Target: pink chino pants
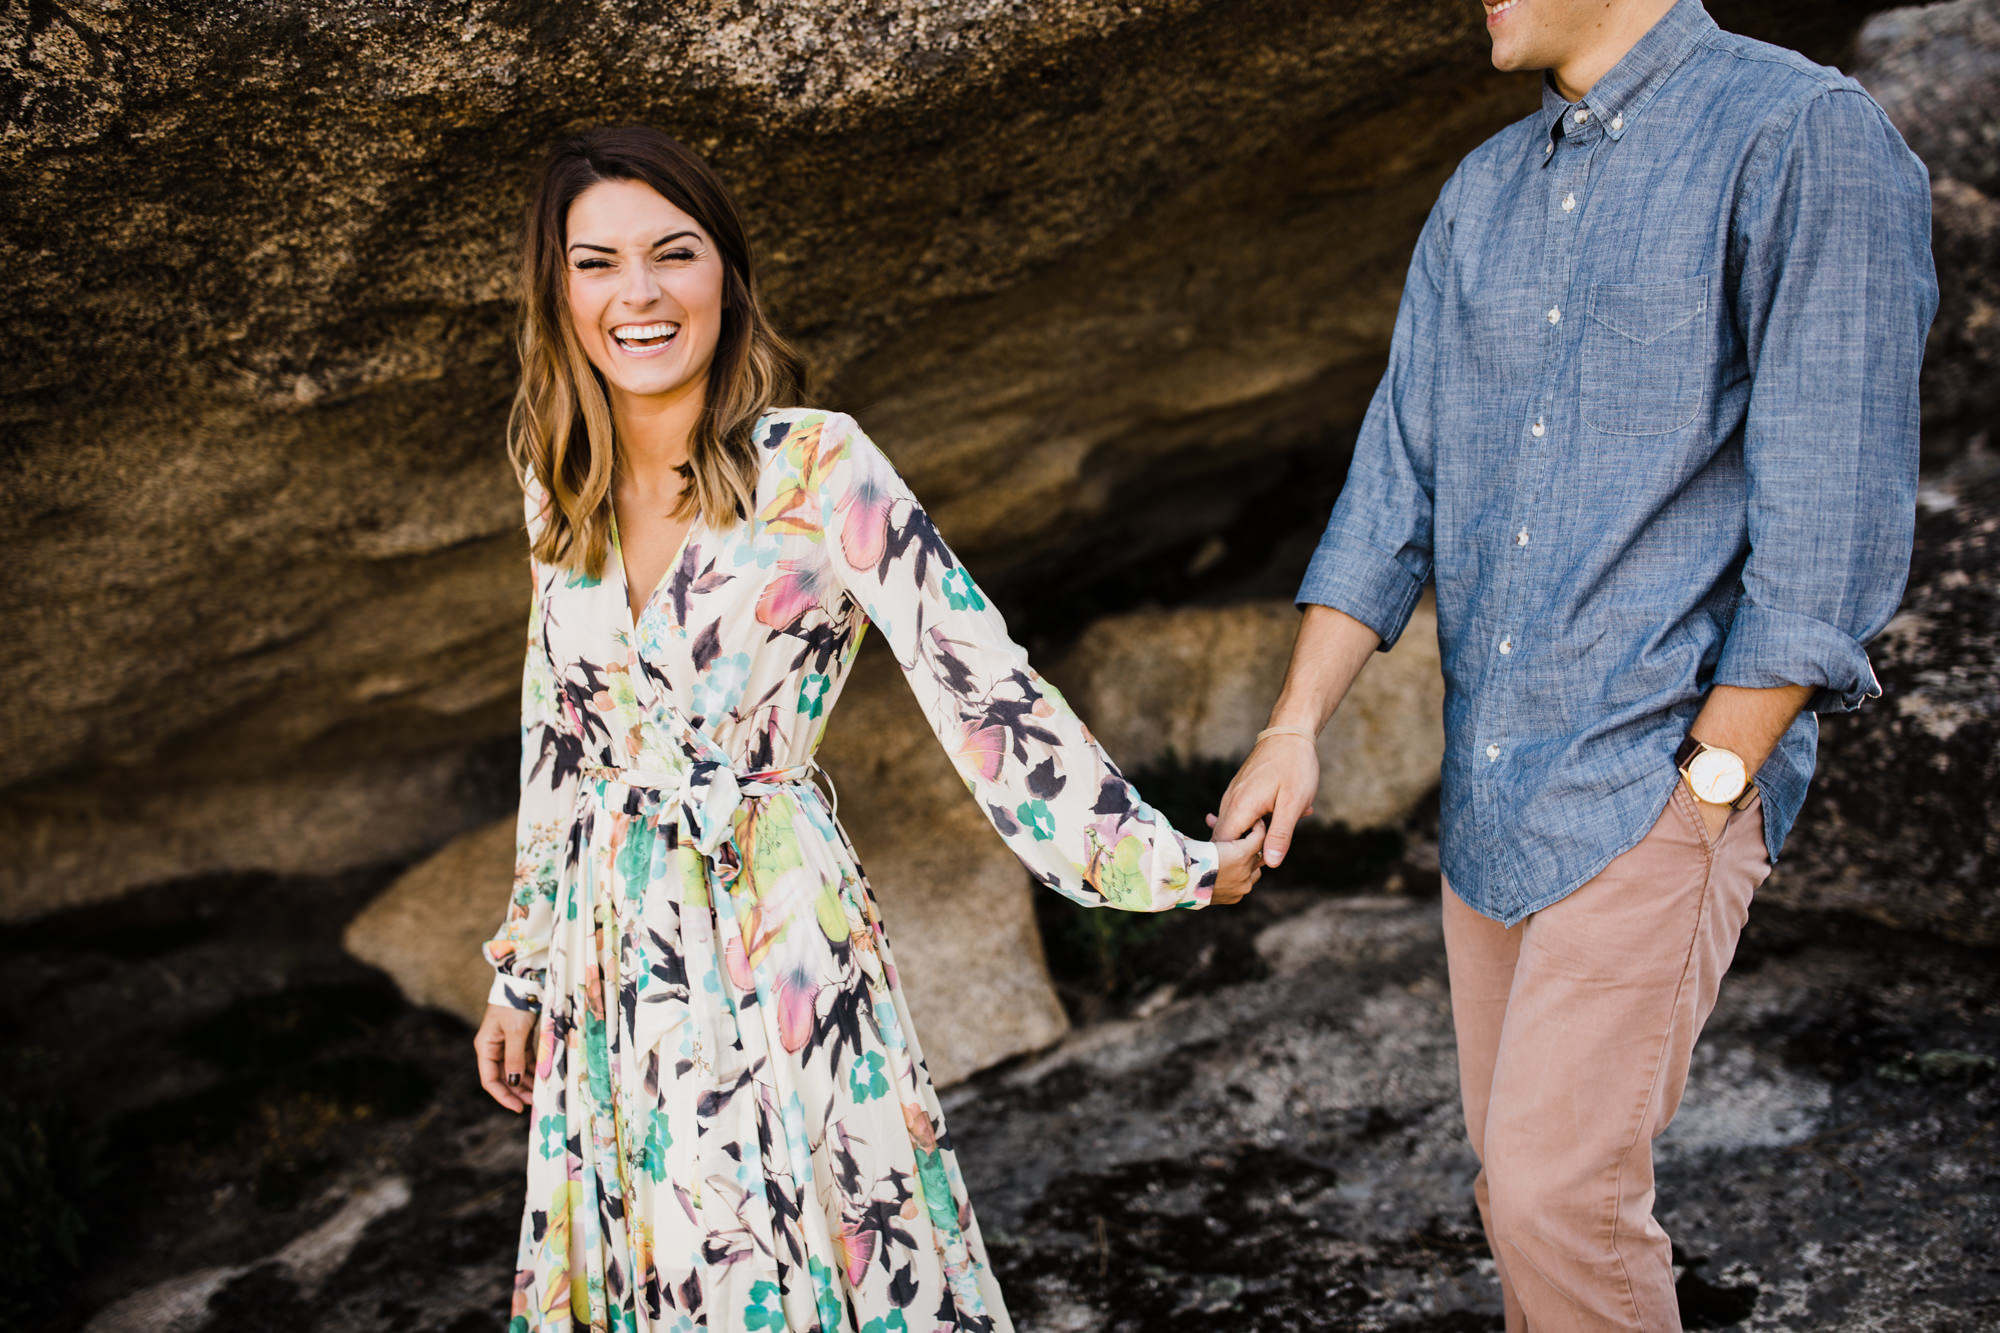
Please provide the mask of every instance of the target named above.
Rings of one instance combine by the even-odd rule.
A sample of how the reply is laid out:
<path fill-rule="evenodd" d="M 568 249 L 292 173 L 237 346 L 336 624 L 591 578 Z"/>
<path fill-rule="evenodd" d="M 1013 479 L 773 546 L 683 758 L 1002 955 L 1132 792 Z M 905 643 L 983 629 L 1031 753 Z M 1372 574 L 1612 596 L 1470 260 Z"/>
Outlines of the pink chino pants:
<path fill-rule="evenodd" d="M 1732 815 L 1712 846 L 1693 796 L 1681 782 L 1648 835 L 1575 892 L 1508 929 L 1475 912 L 1445 885 L 1444 930 L 1466 1126 L 1481 1167 L 1474 1192 L 1502 1285 L 1508 1333 L 1625 1329 L 1677 1333 L 1680 1327 L 1668 1237 L 1653 1217 L 1652 1139 L 1672 1120 L 1682 1096 L 1695 1041 L 1715 1002 L 1755 890 L 1769 873 L 1759 800 Z"/>

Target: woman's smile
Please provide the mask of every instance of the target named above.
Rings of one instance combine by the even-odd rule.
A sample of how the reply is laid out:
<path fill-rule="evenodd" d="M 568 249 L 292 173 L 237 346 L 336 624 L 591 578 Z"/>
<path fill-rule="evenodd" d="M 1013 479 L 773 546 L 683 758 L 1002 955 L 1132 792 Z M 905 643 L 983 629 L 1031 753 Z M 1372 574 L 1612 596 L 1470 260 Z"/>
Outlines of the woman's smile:
<path fill-rule="evenodd" d="M 610 331 L 610 340 L 617 349 L 629 356 L 644 357 L 659 355 L 673 345 L 682 325 L 674 321 L 660 321 L 648 323 L 626 323 L 615 326 Z"/>

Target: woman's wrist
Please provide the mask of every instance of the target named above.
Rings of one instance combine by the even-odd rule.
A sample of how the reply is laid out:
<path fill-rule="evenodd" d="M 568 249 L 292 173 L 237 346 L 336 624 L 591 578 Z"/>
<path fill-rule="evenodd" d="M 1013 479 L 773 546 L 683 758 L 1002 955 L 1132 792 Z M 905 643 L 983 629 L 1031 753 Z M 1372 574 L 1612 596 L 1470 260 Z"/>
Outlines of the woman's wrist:
<path fill-rule="evenodd" d="M 1314 730 L 1303 726 L 1284 724 L 1278 724 L 1266 728 L 1257 733 L 1254 743 L 1261 743 L 1268 738 L 1279 736 L 1294 736 L 1316 745 L 1318 736 Z"/>

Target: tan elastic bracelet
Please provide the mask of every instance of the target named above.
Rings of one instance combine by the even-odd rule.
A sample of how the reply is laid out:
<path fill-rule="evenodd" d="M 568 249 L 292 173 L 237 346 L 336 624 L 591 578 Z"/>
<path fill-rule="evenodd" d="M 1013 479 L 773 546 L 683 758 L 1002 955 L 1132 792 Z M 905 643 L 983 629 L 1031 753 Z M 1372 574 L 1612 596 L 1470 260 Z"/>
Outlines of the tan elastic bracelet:
<path fill-rule="evenodd" d="M 1260 742 L 1268 737 L 1276 735 L 1291 735 L 1300 737 L 1316 744 L 1316 736 L 1314 732 L 1302 727 L 1281 725 L 1267 728 L 1257 733 L 1256 741 Z"/>

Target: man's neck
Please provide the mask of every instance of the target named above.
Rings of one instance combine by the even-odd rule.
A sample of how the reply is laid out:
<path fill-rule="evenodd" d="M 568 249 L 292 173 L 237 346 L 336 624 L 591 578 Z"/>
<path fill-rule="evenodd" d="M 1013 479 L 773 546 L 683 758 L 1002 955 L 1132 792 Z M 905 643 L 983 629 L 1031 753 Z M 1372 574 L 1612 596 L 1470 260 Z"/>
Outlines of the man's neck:
<path fill-rule="evenodd" d="M 1578 101 L 1636 45 L 1674 6 L 1676 0 L 1631 0 L 1627 3 L 1607 3 L 1601 15 L 1579 34 L 1575 53 L 1548 71 L 1553 87 L 1566 102 Z"/>

